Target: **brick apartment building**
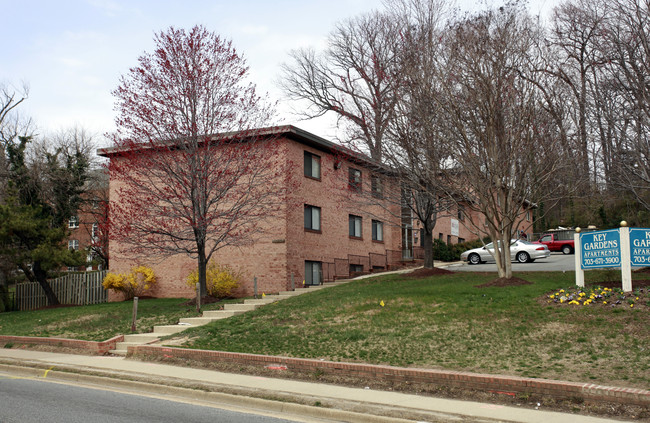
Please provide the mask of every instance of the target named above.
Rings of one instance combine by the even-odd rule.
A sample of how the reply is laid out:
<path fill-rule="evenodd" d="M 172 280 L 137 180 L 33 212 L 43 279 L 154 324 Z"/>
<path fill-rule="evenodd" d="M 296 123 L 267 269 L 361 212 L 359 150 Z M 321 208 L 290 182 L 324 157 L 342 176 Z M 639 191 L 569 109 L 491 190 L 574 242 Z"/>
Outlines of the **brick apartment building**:
<path fill-rule="evenodd" d="M 67 243 L 69 249 L 88 251 L 87 265 L 83 267 L 68 267 L 67 271 L 77 271 L 104 270 L 105 266 L 108 239 L 105 215 L 108 197 L 108 174 L 103 170 L 97 170 L 92 174 L 80 207 L 77 214 L 69 217 L 68 226 L 69 233 Z"/>
<path fill-rule="evenodd" d="M 294 286 L 318 284 L 336 279 L 349 277 L 351 273 L 386 269 L 422 258 L 421 241 L 416 222 L 395 203 L 391 203 L 385 194 L 395 182 L 374 163 L 364 156 L 346 154 L 340 146 L 293 126 L 283 126 L 264 130 L 268 135 L 274 137 L 281 145 L 274 152 L 282 159 L 295 164 L 293 180 L 298 182 L 291 190 L 289 203 L 300 205 L 288 207 L 269 224 L 264 234 L 252 244 L 245 247 L 224 247 L 212 260 L 244 270 L 245 280 L 238 295 L 249 295 L 253 294 L 253 279 L 257 280 L 258 293 L 273 293 L 289 289 L 293 280 Z M 186 277 L 196 266 L 196 261 L 184 255 L 177 255 L 152 263 L 148 257 L 133 258 L 127 253 L 128 247 L 111 240 L 109 251 L 112 272 L 126 272 L 135 264 L 145 264 L 153 268 L 160 281 L 150 295 L 161 297 L 191 297 L 195 292 L 185 284 Z M 477 238 L 463 224 L 462 220 L 480 218 L 462 210 L 450 210 L 449 215 L 439 215 L 433 236 L 451 244 Z M 110 180 L 110 202 L 119 201 L 116 183 Z M 116 153 L 110 148 L 99 151 L 101 156 L 112 157 Z"/>

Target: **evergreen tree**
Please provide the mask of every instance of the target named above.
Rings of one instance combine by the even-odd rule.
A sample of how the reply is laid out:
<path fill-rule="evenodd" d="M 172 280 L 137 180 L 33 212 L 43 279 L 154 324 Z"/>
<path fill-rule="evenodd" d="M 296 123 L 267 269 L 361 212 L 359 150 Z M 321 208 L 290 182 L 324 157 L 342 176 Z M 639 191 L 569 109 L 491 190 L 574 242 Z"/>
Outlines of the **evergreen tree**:
<path fill-rule="evenodd" d="M 45 153 L 28 164 L 26 157 L 27 147 L 31 141 L 31 137 L 18 137 L 18 142 L 7 143 L 6 149 L 8 168 L 7 195 L 0 207 L 0 255 L 23 272 L 28 280 L 39 283 L 46 295 L 49 305 L 57 305 L 59 301 L 49 284 L 47 279 L 64 266 L 79 266 L 85 262 L 84 252 L 69 250 L 65 241 L 68 235 L 66 225 L 70 216 L 76 215 L 81 201 L 81 197 L 89 166 L 89 160 L 86 154 L 78 148 L 69 149 L 60 147 L 53 153 Z"/>

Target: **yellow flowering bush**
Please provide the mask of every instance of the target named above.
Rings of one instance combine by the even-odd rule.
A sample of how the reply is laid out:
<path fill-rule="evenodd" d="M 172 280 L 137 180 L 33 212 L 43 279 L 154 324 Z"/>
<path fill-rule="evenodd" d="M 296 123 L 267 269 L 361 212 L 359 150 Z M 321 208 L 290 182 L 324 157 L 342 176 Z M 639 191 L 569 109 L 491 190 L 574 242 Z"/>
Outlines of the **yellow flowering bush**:
<path fill-rule="evenodd" d="M 157 279 L 153 270 L 149 267 L 140 265 L 131 269 L 130 273 L 124 274 L 108 273 L 104 279 L 103 286 L 106 290 L 111 289 L 118 292 L 122 292 L 127 300 L 136 296 L 140 296 L 156 284 Z"/>
<path fill-rule="evenodd" d="M 214 263 L 209 263 L 206 270 L 206 286 L 208 294 L 217 298 L 222 298 L 229 297 L 236 288 L 240 285 L 242 274 L 240 271 L 234 269 L 227 265 L 221 265 Z M 190 273 L 187 278 L 187 284 L 193 288 L 195 288 L 199 280 L 198 275 L 198 269 Z"/>

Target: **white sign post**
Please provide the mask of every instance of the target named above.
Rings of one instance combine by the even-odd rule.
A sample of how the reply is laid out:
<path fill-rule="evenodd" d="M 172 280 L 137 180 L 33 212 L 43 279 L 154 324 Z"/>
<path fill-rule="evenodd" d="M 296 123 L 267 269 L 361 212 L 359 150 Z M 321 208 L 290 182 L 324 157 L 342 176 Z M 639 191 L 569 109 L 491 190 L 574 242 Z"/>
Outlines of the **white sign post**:
<path fill-rule="evenodd" d="M 630 228 L 626 226 L 626 222 L 624 220 L 621 224 L 620 232 L 621 250 L 621 268 L 622 288 L 624 292 L 632 292 L 631 266 L 630 239 L 629 232 Z"/>
<path fill-rule="evenodd" d="M 577 227 L 574 236 L 574 253 L 576 277 L 576 285 L 580 287 L 585 287 L 584 276 L 584 271 L 581 265 L 581 259 L 582 255 L 581 248 L 580 235 L 581 229 Z"/>

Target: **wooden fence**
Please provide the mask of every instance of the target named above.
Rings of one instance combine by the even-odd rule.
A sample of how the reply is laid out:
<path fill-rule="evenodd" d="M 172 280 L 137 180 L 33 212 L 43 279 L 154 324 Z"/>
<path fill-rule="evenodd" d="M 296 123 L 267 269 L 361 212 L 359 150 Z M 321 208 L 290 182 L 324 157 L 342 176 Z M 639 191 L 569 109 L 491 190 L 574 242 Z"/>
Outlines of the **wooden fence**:
<path fill-rule="evenodd" d="M 66 275 L 49 281 L 51 287 L 59 300 L 60 304 L 85 305 L 107 302 L 108 296 L 108 292 L 102 287 L 102 282 L 108 271 L 97 271 L 95 272 L 71 273 Z M 47 299 L 39 283 L 20 283 L 16 285 L 16 301 L 19 310 L 32 310 L 47 306 Z"/>

